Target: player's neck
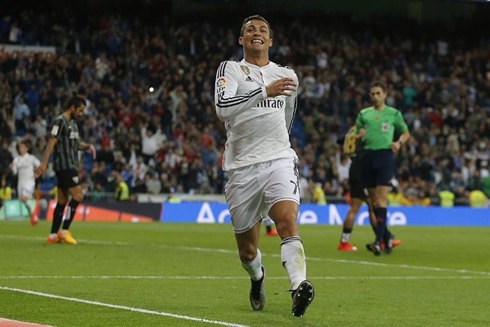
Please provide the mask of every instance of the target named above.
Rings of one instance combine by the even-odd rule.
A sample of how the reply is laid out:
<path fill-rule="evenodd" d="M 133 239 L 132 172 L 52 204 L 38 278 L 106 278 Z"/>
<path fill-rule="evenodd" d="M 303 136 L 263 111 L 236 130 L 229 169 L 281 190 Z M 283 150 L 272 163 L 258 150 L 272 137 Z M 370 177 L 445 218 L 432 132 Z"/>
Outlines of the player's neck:
<path fill-rule="evenodd" d="M 375 105 L 374 108 L 375 110 L 379 111 L 383 109 L 384 109 L 385 105 L 386 104 L 382 104 L 380 105 Z"/>
<path fill-rule="evenodd" d="M 245 52 L 244 59 L 246 62 L 257 66 L 260 67 L 267 66 L 265 65 L 269 64 L 269 59 L 268 54 L 263 55 L 265 54 L 260 53 L 254 54 L 246 53 Z"/>
<path fill-rule="evenodd" d="M 71 121 L 72 117 L 71 119 L 71 113 L 70 113 L 67 111 L 66 110 L 63 114 L 65 118 L 69 121 Z"/>

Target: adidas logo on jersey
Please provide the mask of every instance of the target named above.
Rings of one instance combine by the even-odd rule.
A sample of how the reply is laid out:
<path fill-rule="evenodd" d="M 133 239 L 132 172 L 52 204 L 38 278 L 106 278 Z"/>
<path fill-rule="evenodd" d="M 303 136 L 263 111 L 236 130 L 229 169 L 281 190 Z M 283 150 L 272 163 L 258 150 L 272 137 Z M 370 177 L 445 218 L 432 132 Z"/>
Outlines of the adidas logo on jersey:
<path fill-rule="evenodd" d="M 247 76 L 245 80 L 247 82 L 254 82 L 254 78 L 253 80 L 250 76 Z"/>

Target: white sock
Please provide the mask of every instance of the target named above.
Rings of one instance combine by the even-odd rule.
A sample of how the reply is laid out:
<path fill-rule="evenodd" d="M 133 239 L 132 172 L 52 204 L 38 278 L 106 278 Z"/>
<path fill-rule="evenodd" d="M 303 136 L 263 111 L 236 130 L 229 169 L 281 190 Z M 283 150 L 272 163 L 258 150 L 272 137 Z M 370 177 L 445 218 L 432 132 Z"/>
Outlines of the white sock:
<path fill-rule="evenodd" d="M 306 262 L 304 250 L 302 242 L 300 236 L 292 236 L 284 239 L 281 243 L 281 261 L 289 276 L 290 281 L 291 285 L 291 290 L 297 289 L 300 283 L 306 279 Z"/>
<path fill-rule="evenodd" d="M 351 234 L 352 233 L 342 233 L 341 242 L 343 243 L 347 243 L 349 241 Z"/>
<path fill-rule="evenodd" d="M 263 275 L 261 267 L 261 253 L 259 249 L 257 247 L 257 256 L 252 261 L 246 262 L 245 262 L 241 260 L 242 267 L 247 271 L 252 280 L 257 281 L 261 279 Z"/>
<path fill-rule="evenodd" d="M 25 202 L 25 206 L 26 206 L 29 212 L 32 212 L 32 210 L 31 206 L 29 202 L 29 200 Z"/>
<path fill-rule="evenodd" d="M 58 235 L 56 233 L 52 233 L 48 236 L 51 238 L 54 238 Z"/>

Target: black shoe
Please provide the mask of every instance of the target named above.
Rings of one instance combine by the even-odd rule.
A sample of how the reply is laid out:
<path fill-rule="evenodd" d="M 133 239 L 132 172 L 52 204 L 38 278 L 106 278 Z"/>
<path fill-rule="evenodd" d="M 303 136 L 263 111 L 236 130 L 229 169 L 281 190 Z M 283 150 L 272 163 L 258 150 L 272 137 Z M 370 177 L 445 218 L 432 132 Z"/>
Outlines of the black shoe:
<path fill-rule="evenodd" d="M 310 303 L 314 300 L 314 288 L 311 282 L 307 280 L 303 280 L 297 289 L 292 291 L 292 315 L 298 317 L 302 317 Z"/>
<path fill-rule="evenodd" d="M 261 279 L 257 281 L 255 281 L 251 279 L 250 300 L 253 310 L 261 310 L 264 308 L 265 302 L 265 288 L 264 286 L 265 270 L 263 266 L 261 268 L 263 275 Z"/>
<path fill-rule="evenodd" d="M 376 242 L 372 243 L 366 244 L 366 249 L 374 253 L 374 255 L 378 256 L 382 253 L 381 252 L 380 246 L 378 242 Z"/>
<path fill-rule="evenodd" d="M 384 243 L 385 243 L 384 252 L 385 254 L 389 254 L 392 252 L 393 246 L 393 241 L 395 237 L 396 236 L 392 233 L 390 233 L 386 238 L 385 236 Z"/>

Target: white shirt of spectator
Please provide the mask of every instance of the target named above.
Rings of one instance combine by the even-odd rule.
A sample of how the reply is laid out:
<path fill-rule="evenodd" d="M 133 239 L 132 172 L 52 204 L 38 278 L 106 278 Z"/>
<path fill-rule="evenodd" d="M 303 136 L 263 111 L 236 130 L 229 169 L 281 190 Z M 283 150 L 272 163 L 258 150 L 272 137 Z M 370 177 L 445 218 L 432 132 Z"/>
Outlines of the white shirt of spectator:
<path fill-rule="evenodd" d="M 217 71 L 215 87 L 215 97 L 216 111 L 220 120 L 224 122 L 227 133 L 227 139 L 223 161 L 223 170 L 225 171 L 263 162 L 285 157 L 297 157 L 289 142 L 289 135 L 296 110 L 297 98 L 296 91 L 289 97 L 283 96 L 267 97 L 266 86 L 276 80 L 289 76 L 298 85 L 298 77 L 292 69 L 270 62 L 265 66 L 259 67 L 243 60 L 239 62 L 229 61 L 222 62 Z"/>
<path fill-rule="evenodd" d="M 38 158 L 33 155 L 27 153 L 22 156 L 20 155 L 15 158 L 13 162 L 13 166 L 14 174 L 18 174 L 18 185 L 34 185 L 35 183 L 34 170 L 41 164 Z"/>

